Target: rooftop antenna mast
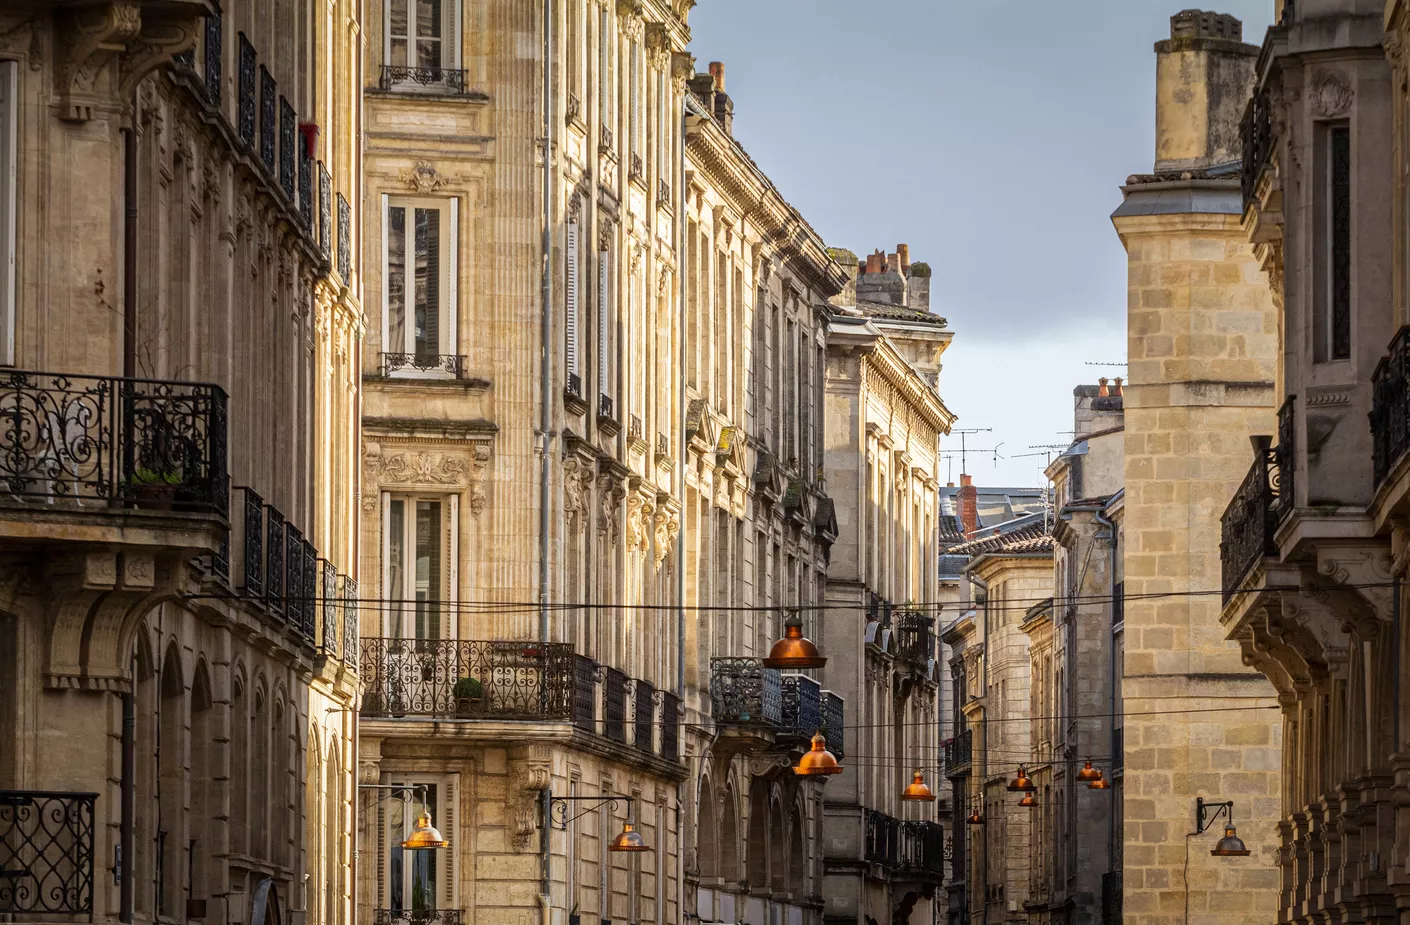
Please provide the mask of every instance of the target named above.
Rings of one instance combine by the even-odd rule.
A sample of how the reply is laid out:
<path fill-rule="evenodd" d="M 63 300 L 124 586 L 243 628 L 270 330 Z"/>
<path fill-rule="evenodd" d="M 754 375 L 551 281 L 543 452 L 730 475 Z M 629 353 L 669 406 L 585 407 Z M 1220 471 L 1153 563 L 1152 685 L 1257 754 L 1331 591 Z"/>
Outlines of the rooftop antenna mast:
<path fill-rule="evenodd" d="M 992 428 L 964 428 L 962 429 L 956 429 L 951 431 L 951 436 L 958 434 L 961 438 L 961 462 L 962 474 L 968 474 L 966 459 L 967 451 L 966 437 L 970 434 L 985 433 L 992 433 Z M 989 450 L 976 450 L 976 452 L 994 452 L 996 460 L 998 459 L 997 446 Z"/>

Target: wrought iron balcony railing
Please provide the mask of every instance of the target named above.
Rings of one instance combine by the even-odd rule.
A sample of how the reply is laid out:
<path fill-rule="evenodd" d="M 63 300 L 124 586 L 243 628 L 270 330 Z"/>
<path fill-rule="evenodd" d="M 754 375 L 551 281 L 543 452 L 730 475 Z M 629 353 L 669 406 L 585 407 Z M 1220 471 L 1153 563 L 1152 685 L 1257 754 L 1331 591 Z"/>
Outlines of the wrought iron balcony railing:
<path fill-rule="evenodd" d="M 408 717 L 523 719 L 574 719 L 577 696 L 574 655 L 571 644 L 510 640 L 463 640 L 380 638 L 361 639 L 360 676 L 364 686 L 363 716 Z"/>
<path fill-rule="evenodd" d="M 272 175 L 276 170 L 277 140 L 277 83 L 266 66 L 260 64 L 259 147 L 259 158 Z"/>
<path fill-rule="evenodd" d="M 0 914 L 8 921 L 25 921 L 52 917 L 69 919 L 93 914 L 96 793 L 36 791 L 0 791 Z"/>
<path fill-rule="evenodd" d="M 640 751 L 650 754 L 655 750 L 654 739 L 655 717 L 654 686 L 646 681 L 638 679 L 635 683 L 633 719 L 634 735 L 633 745 Z"/>
<path fill-rule="evenodd" d="M 612 398 L 604 393 L 599 395 L 598 417 L 615 421 L 614 407 L 614 403 Z"/>
<path fill-rule="evenodd" d="M 604 702 L 605 734 L 608 739 L 624 744 L 627 740 L 627 691 L 628 675 L 614 668 L 608 667 L 604 671 Z"/>
<path fill-rule="evenodd" d="M 945 846 L 943 828 L 939 823 L 928 821 L 906 821 L 900 823 L 895 866 L 897 870 L 926 878 L 943 879 L 945 871 Z"/>
<path fill-rule="evenodd" d="M 573 690 L 572 719 L 573 724 L 586 732 L 593 733 L 596 729 L 596 687 L 597 665 L 592 659 L 576 653 L 573 657 Z"/>
<path fill-rule="evenodd" d="M 464 911 L 459 909 L 428 909 L 412 910 L 374 909 L 374 925 L 461 925 L 465 920 Z"/>
<path fill-rule="evenodd" d="M 845 704 L 843 698 L 831 691 L 823 690 L 820 707 L 822 724 L 821 731 L 826 740 L 828 749 L 840 760 L 845 757 Z"/>
<path fill-rule="evenodd" d="M 898 649 L 900 657 L 924 667 L 934 656 L 935 645 L 934 628 L 934 618 L 918 611 L 902 611 L 897 622 L 897 633 Z"/>
<path fill-rule="evenodd" d="M 1273 149 L 1273 141 L 1270 98 L 1267 90 L 1258 90 L 1249 103 L 1240 126 L 1243 159 L 1241 176 L 1243 204 L 1245 208 L 1254 200 L 1260 175 L 1268 163 Z"/>
<path fill-rule="evenodd" d="M 132 507 L 140 509 L 227 513 L 229 505 L 226 450 L 227 428 L 226 394 L 217 385 L 108 377 L 91 377 L 15 370 L 0 376 L 0 495 L 39 499 L 48 504 L 89 503 Z"/>
<path fill-rule="evenodd" d="M 1280 495 L 1280 480 L 1276 454 L 1270 447 L 1270 437 L 1257 435 L 1253 439 L 1255 446 L 1255 458 L 1247 474 L 1235 492 L 1221 519 L 1221 570 L 1223 599 L 1226 603 L 1237 591 L 1239 586 L 1258 561 L 1265 557 L 1278 554 L 1274 540 L 1277 512 L 1275 505 Z"/>
<path fill-rule="evenodd" d="M 379 353 L 381 376 L 388 377 L 400 374 L 429 374 L 448 375 L 459 379 L 465 375 L 466 357 L 457 355 L 439 355 L 404 353 Z"/>
<path fill-rule="evenodd" d="M 761 658 L 717 657 L 711 659 L 711 678 L 710 689 L 713 715 L 717 722 L 731 724 L 763 724 L 776 727 L 782 725 L 782 697 L 781 678 L 778 670 L 765 667 Z"/>
<path fill-rule="evenodd" d="M 674 694 L 668 692 L 663 694 L 661 728 L 661 743 L 660 754 L 668 760 L 679 761 L 680 699 Z"/>
<path fill-rule="evenodd" d="M 1372 404 L 1369 416 L 1372 435 L 1373 474 L 1375 485 L 1379 487 L 1410 446 L 1410 326 L 1399 330 L 1390 342 L 1388 355 L 1381 360 L 1372 376 Z"/>
<path fill-rule="evenodd" d="M 822 729 L 822 691 L 818 682 L 806 676 L 798 674 L 786 674 L 781 676 L 782 715 L 780 732 L 802 739 L 808 738 Z"/>
<path fill-rule="evenodd" d="M 219 107 L 221 102 L 223 51 L 223 23 L 224 11 L 205 17 L 203 48 L 204 82 L 207 99 L 213 105 Z"/>
<path fill-rule="evenodd" d="M 434 67 L 415 67 L 383 65 L 381 69 L 380 90 L 429 90 L 453 93 L 464 93 L 466 88 L 465 70 Z"/>
<path fill-rule="evenodd" d="M 1102 877 L 1102 925 L 1121 925 L 1123 918 L 1123 870 L 1105 872 Z"/>
<path fill-rule="evenodd" d="M 257 53 L 246 35 L 243 31 L 238 34 L 238 73 L 236 115 L 237 129 L 240 139 L 250 149 L 254 148 L 256 138 L 257 96 Z"/>
<path fill-rule="evenodd" d="M 1296 448 L 1296 396 L 1288 396 L 1278 413 L 1277 443 L 1273 450 L 1279 482 L 1279 496 L 1277 500 L 1277 522 L 1280 523 L 1288 518 L 1295 504 Z"/>
<path fill-rule="evenodd" d="M 894 867 L 898 856 L 899 820 L 877 810 L 866 810 L 866 820 L 864 850 L 864 860 L 887 867 Z"/>
<path fill-rule="evenodd" d="M 961 776 L 970 769 L 972 762 L 973 730 L 966 729 L 944 743 L 944 758 L 946 773 L 952 776 Z"/>

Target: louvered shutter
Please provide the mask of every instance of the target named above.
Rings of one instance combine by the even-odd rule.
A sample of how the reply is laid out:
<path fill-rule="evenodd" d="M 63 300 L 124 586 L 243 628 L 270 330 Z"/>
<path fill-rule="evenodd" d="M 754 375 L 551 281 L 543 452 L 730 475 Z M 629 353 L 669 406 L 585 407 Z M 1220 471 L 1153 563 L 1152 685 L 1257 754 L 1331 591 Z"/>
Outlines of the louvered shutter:
<path fill-rule="evenodd" d="M 610 254 L 605 250 L 600 252 L 598 269 L 599 285 L 598 301 L 599 351 L 599 389 L 601 394 L 610 398 L 613 394 L 610 329 L 612 313 L 612 307 L 610 303 Z"/>
<path fill-rule="evenodd" d="M 567 224 L 565 248 L 565 363 L 566 373 L 571 377 L 580 376 L 579 359 L 579 286 L 580 282 L 579 259 L 579 225 L 575 222 Z"/>
<path fill-rule="evenodd" d="M 441 639 L 458 639 L 457 617 L 459 548 L 459 495 L 450 495 L 446 518 L 445 583 L 442 600 L 446 602 L 441 609 L 442 616 Z"/>
<path fill-rule="evenodd" d="M 447 775 L 441 787 L 438 811 L 442 835 L 449 843 L 448 850 L 440 853 L 440 859 L 443 863 L 443 871 L 439 888 L 441 895 L 441 909 L 456 909 L 456 866 L 455 862 L 458 843 L 456 824 L 458 815 L 457 810 L 458 775 Z"/>
<path fill-rule="evenodd" d="M 415 262 L 411 270 L 414 278 L 415 294 L 416 355 L 428 358 L 440 355 L 441 342 L 440 338 L 443 290 L 441 272 L 442 214 L 439 208 L 415 208 Z M 436 363 L 430 362 L 430 368 L 435 368 Z"/>

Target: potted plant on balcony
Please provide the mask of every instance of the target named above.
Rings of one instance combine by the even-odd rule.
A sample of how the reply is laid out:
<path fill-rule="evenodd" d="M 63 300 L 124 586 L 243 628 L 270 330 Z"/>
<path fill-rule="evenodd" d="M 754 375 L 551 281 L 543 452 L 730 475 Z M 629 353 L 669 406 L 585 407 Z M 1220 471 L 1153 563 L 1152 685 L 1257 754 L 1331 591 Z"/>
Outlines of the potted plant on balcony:
<path fill-rule="evenodd" d="M 453 693 L 456 702 L 457 714 L 462 717 L 475 715 L 480 712 L 483 699 L 483 686 L 480 680 L 473 677 L 468 676 L 458 679 L 454 686 Z"/>
<path fill-rule="evenodd" d="M 183 475 L 178 471 L 167 471 L 137 466 L 127 483 L 132 498 L 140 507 L 161 510 L 170 510 L 180 488 L 185 481 Z"/>

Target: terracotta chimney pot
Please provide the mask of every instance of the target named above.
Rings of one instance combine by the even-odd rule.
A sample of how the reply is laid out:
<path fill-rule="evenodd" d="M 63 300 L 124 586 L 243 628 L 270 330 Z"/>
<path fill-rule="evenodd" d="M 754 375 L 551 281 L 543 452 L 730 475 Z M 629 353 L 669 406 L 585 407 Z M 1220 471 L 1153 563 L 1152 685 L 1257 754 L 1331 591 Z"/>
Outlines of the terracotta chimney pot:
<path fill-rule="evenodd" d="M 725 67 L 724 63 L 717 61 L 709 63 L 709 72 L 714 80 L 714 87 L 717 92 L 725 92 Z"/>
<path fill-rule="evenodd" d="M 865 272 L 869 274 L 882 272 L 883 268 L 884 255 L 880 251 L 867 255 L 866 271 Z"/>
<path fill-rule="evenodd" d="M 1107 377 L 1100 377 L 1098 382 L 1099 386 L 1098 397 L 1108 397 L 1109 395 L 1108 381 Z"/>
<path fill-rule="evenodd" d="M 1114 385 L 1113 394 L 1117 396 L 1124 396 L 1123 387 L 1123 377 L 1116 377 L 1114 380 Z"/>
<path fill-rule="evenodd" d="M 903 271 L 904 271 L 910 266 L 909 252 L 909 248 L 907 244 L 902 243 L 897 245 L 897 255 Z"/>

